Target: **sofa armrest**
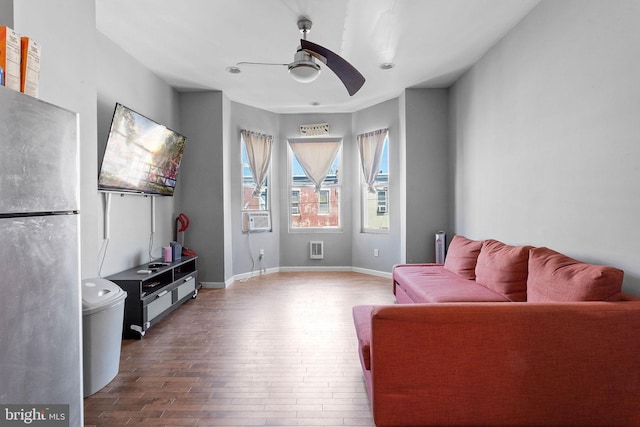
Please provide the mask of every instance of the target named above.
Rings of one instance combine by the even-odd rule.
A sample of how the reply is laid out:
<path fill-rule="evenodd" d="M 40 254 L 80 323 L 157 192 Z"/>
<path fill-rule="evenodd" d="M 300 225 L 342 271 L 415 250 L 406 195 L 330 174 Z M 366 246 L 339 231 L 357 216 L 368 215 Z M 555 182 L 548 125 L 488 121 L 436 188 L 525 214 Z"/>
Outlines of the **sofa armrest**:
<path fill-rule="evenodd" d="M 640 390 L 640 302 L 582 302 L 578 303 L 466 303 L 377 306 L 372 309 L 371 338 L 372 410 L 377 426 L 439 425 L 640 425 L 640 406 L 636 403 Z"/>

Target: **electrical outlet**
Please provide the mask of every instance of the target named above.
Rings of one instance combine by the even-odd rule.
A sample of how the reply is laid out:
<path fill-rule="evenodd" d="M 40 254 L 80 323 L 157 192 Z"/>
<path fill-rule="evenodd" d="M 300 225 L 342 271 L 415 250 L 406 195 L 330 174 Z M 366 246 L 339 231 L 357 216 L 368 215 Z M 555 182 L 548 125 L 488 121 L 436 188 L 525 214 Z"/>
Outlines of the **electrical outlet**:
<path fill-rule="evenodd" d="M 265 253 L 264 254 L 264 249 L 260 249 L 259 251 L 259 255 L 263 256 Z"/>
<path fill-rule="evenodd" d="M 379 249 L 375 248 L 374 251 L 374 257 L 378 257 L 379 255 Z"/>

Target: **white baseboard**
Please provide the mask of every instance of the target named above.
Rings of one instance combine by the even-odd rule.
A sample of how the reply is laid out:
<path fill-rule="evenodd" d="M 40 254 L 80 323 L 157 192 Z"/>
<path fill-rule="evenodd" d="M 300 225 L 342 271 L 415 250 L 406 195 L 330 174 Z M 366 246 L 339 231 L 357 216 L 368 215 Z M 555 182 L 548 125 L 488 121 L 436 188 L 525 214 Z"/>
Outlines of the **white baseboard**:
<path fill-rule="evenodd" d="M 244 281 L 249 279 L 253 277 L 257 277 L 262 275 L 274 273 L 278 272 L 280 270 L 277 268 L 271 268 L 263 271 L 256 271 L 245 273 L 240 274 L 233 276 L 232 281 L 232 283 L 236 281 Z"/>
<path fill-rule="evenodd" d="M 355 267 L 353 267 L 352 270 L 354 272 L 370 275 L 380 277 L 391 279 L 392 278 L 392 274 L 393 273 L 374 270 L 366 269 Z"/>
<path fill-rule="evenodd" d="M 280 272 L 353 272 L 391 279 L 392 277 L 391 273 L 387 272 L 361 268 L 348 266 L 320 266 L 318 267 L 306 266 L 300 267 L 288 267 L 270 268 L 263 271 L 242 273 L 234 276 L 224 282 L 200 282 L 203 288 L 220 289 L 228 288 L 236 282 L 241 282 L 258 276 Z"/>
<path fill-rule="evenodd" d="M 319 266 L 315 267 L 311 266 L 301 266 L 299 267 L 280 267 L 280 272 L 349 272 L 353 271 L 351 266 Z"/>
<path fill-rule="evenodd" d="M 199 282 L 203 288 L 218 289 L 222 289 L 226 287 L 225 283 L 223 282 Z"/>

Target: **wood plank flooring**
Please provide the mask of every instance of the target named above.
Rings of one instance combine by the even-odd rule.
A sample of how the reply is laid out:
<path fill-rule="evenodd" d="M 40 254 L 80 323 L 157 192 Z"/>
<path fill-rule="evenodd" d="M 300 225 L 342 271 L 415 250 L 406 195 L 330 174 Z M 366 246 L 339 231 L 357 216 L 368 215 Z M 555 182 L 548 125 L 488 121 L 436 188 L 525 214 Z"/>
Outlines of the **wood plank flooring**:
<path fill-rule="evenodd" d="M 120 373 L 105 388 L 84 400 L 84 426 L 374 426 L 358 358 L 356 338 L 351 315 L 352 305 L 372 303 L 393 304 L 390 279 L 355 273 L 322 273 L 274 273 L 235 283 L 227 289 L 202 289 L 195 300 L 191 300 L 150 329 L 142 340 L 124 340 L 121 352 Z"/>

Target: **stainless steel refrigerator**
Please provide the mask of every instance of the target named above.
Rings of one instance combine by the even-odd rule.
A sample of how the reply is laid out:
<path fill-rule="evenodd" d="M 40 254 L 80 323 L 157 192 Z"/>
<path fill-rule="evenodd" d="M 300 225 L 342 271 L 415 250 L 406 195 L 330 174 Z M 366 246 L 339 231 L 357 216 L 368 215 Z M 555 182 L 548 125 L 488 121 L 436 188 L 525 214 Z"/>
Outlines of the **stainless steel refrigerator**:
<path fill-rule="evenodd" d="M 0 405 L 24 405 L 26 411 L 35 405 L 69 405 L 69 426 L 82 425 L 82 352 L 81 329 L 82 321 L 79 262 L 79 170 L 78 115 L 74 113 L 0 86 Z"/>

